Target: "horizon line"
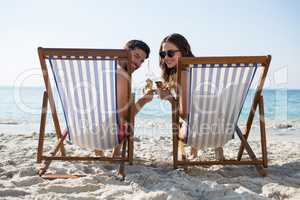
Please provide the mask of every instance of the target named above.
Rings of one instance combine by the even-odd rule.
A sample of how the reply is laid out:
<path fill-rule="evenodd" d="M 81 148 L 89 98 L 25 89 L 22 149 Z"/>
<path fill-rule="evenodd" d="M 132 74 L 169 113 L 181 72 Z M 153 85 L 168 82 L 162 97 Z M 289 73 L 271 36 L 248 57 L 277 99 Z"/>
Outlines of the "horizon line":
<path fill-rule="evenodd" d="M 44 88 L 44 86 L 43 85 L 37 86 L 33 86 L 27 85 L 29 86 L 23 86 L 19 87 L 11 85 L 0 85 L 1 88 L 14 88 L 12 87 L 21 88 Z M 281 89 L 294 90 L 300 90 L 300 86 L 299 88 L 289 87 L 264 87 L 263 90 L 277 90 Z M 133 89 L 137 89 L 135 88 L 133 87 Z"/>

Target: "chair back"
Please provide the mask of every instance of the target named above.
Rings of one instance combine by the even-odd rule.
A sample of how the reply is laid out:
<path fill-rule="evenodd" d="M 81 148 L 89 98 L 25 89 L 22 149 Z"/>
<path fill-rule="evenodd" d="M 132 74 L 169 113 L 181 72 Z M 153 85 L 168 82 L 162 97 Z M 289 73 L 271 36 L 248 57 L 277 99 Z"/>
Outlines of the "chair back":
<path fill-rule="evenodd" d="M 233 133 L 235 132 L 238 120 L 246 98 L 247 94 L 255 76 L 259 73 L 260 77 L 264 72 L 268 57 L 265 56 L 251 57 L 210 57 L 182 58 L 180 62 L 181 69 L 188 69 L 189 73 L 189 89 L 188 124 L 186 136 L 186 143 L 196 148 L 201 149 L 212 147 L 220 147 L 224 146 L 226 142 L 233 138 Z M 262 85 L 256 89 L 261 89 Z"/>
<path fill-rule="evenodd" d="M 57 90 L 60 99 L 65 120 L 69 135 L 69 140 L 80 147 L 94 149 L 107 149 L 112 148 L 119 143 L 118 136 L 120 125 L 118 114 L 117 83 L 117 67 L 119 62 L 129 62 L 128 52 L 124 50 L 84 49 L 49 49 L 39 48 L 40 58 L 47 92 L 50 100 L 55 107 L 52 90 Z M 54 82 L 52 89 L 48 73 L 52 74 Z M 129 88 L 131 76 L 129 74 Z M 127 90 L 130 92 L 130 88 Z"/>

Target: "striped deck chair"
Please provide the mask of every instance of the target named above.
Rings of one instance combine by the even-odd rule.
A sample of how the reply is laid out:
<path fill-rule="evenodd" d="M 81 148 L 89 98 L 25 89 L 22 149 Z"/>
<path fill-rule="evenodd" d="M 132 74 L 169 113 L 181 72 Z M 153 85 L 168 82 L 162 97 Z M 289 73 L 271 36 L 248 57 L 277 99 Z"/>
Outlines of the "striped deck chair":
<path fill-rule="evenodd" d="M 119 174 L 124 176 L 124 162 L 128 162 L 132 163 L 133 149 L 133 118 L 130 113 L 131 112 L 133 99 L 131 99 L 131 69 L 128 69 L 129 73 L 128 80 L 128 103 L 126 124 L 120 124 L 117 105 L 117 68 L 118 62 L 128 62 L 129 67 L 131 60 L 129 54 L 126 50 L 92 49 L 70 49 L 38 48 L 39 57 L 46 89 L 43 96 L 43 100 L 41 118 L 39 138 L 37 158 L 37 162 L 42 164 L 38 174 L 45 178 L 51 179 L 60 178 L 72 178 L 77 176 L 71 175 L 65 175 L 45 174 L 52 160 L 83 161 L 92 160 L 120 162 Z M 65 151 L 64 145 L 64 141 L 68 141 L 83 148 L 92 150 L 99 149 L 110 149 L 121 143 L 123 144 L 122 153 L 121 157 L 96 156 L 92 157 L 82 156 L 68 156 Z M 44 155 L 44 139 L 45 133 L 46 117 L 48 102 L 49 102 L 57 138 L 58 141 L 53 150 L 49 155 Z M 66 127 L 65 131 L 62 131 L 61 126 L 58 116 L 53 93 L 55 89 L 58 94 L 64 115 Z M 49 75 L 53 75 L 52 80 Z"/>
<path fill-rule="evenodd" d="M 262 90 L 272 56 L 251 56 L 249 57 L 202 57 L 190 58 L 184 57 L 179 60 L 177 72 L 188 69 L 189 83 L 189 99 L 188 118 L 182 127 L 185 127 L 184 137 L 179 138 L 179 99 L 177 98 L 172 106 L 173 114 L 172 118 L 173 122 L 173 151 L 174 167 L 193 165 L 202 165 L 229 164 L 246 165 L 251 164 L 255 165 L 260 175 L 266 176 L 265 168 L 267 167 L 267 155 L 264 112 L 263 97 Z M 186 159 L 183 152 L 178 152 L 178 146 L 183 143 L 198 149 L 205 149 L 211 147 L 216 148 L 223 147 L 228 141 L 232 139 L 235 132 L 241 141 L 240 149 L 236 160 L 228 159 L 200 161 L 190 160 Z M 262 158 L 258 159 L 247 141 L 257 107 L 259 107 Z M 254 78 L 259 75 L 255 93 L 244 132 L 238 127 L 238 121 L 247 95 Z M 181 81 L 181 73 L 177 73 L 177 84 L 179 85 L 176 92 L 178 97 Z M 242 160 L 242 155 L 245 148 L 250 159 Z"/>

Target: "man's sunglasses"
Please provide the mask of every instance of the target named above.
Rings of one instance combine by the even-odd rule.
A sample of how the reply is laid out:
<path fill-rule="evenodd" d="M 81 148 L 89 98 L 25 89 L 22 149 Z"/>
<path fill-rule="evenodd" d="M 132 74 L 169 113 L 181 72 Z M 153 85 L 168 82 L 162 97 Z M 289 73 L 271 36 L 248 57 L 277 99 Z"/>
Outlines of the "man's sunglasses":
<path fill-rule="evenodd" d="M 167 56 L 171 58 L 176 54 L 174 53 L 181 51 L 179 50 L 169 50 L 167 51 L 160 51 L 159 54 L 161 58 L 165 58 Z"/>

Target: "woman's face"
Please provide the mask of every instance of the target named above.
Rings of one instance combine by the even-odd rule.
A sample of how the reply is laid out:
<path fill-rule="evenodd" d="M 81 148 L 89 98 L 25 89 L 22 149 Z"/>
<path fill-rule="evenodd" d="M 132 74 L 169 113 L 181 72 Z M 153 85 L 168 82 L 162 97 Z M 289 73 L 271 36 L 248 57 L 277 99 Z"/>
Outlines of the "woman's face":
<path fill-rule="evenodd" d="M 172 68 L 176 67 L 176 66 L 178 62 L 179 57 L 183 56 L 181 54 L 181 53 L 177 47 L 177 46 L 170 42 L 164 42 L 162 46 L 162 51 L 160 52 L 160 56 L 163 61 L 167 66 L 168 68 Z"/>

